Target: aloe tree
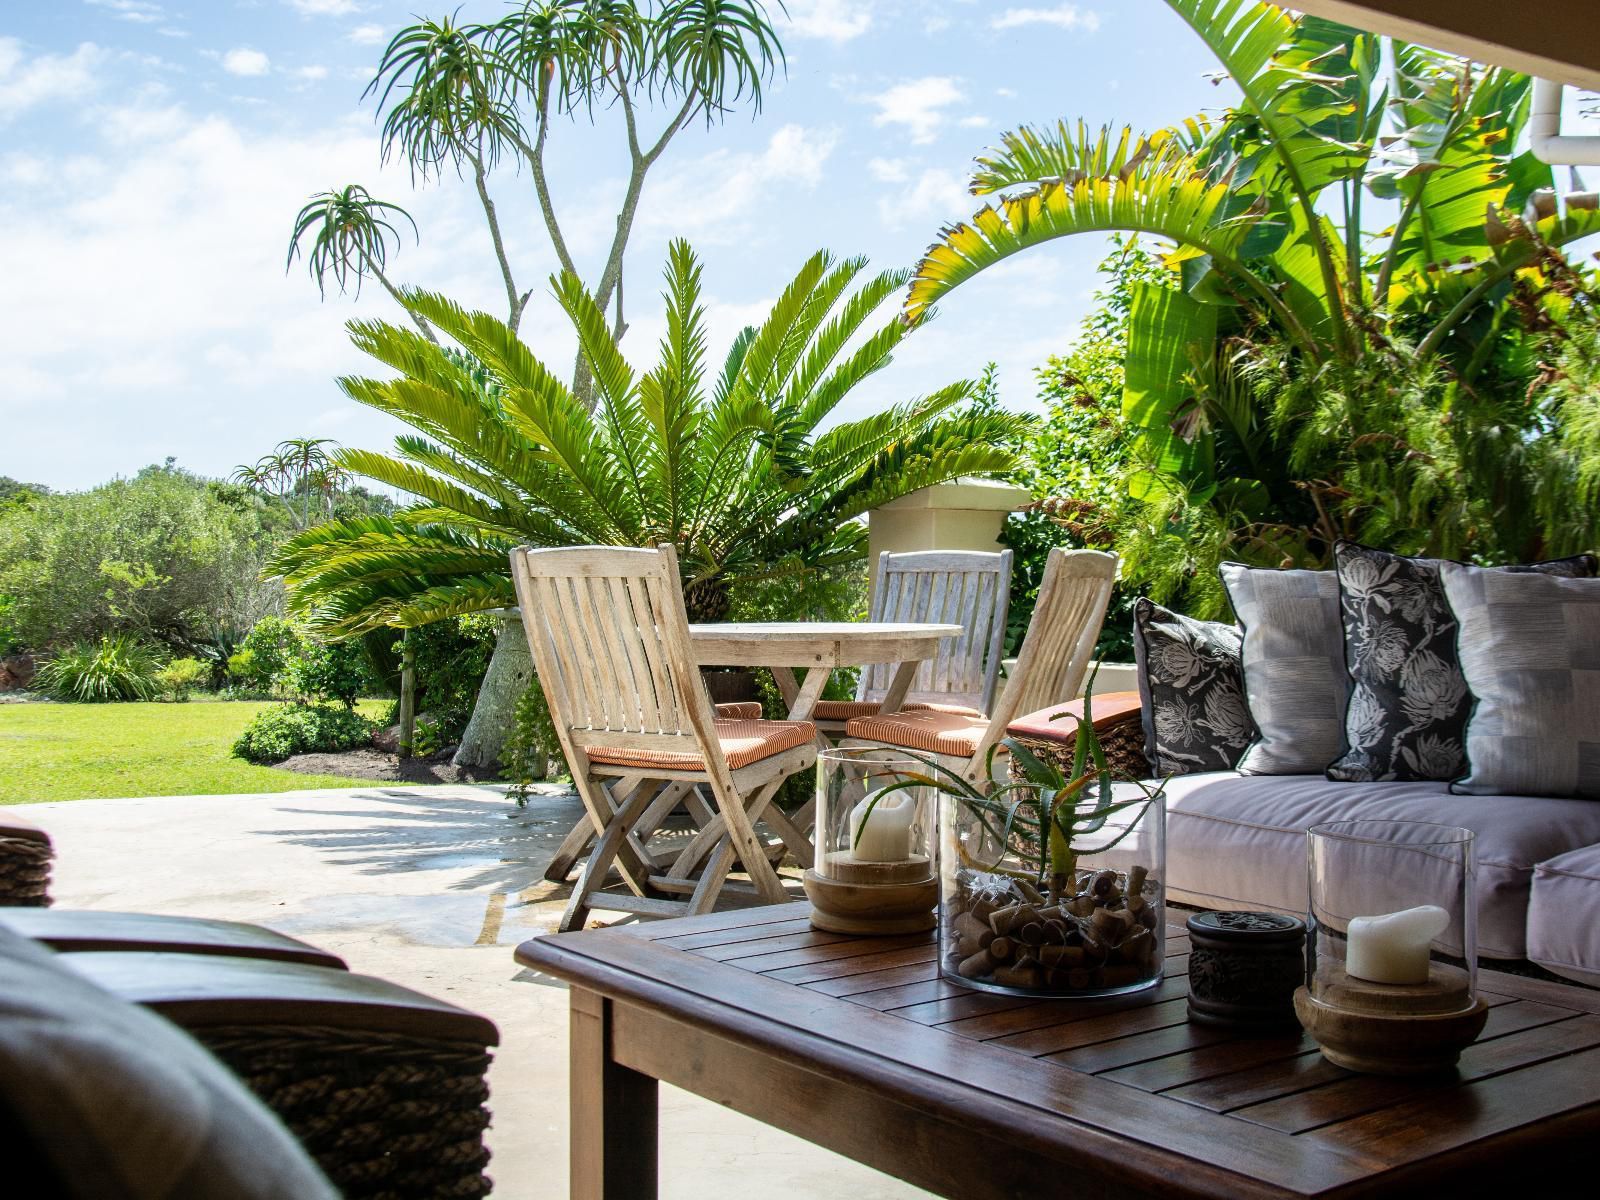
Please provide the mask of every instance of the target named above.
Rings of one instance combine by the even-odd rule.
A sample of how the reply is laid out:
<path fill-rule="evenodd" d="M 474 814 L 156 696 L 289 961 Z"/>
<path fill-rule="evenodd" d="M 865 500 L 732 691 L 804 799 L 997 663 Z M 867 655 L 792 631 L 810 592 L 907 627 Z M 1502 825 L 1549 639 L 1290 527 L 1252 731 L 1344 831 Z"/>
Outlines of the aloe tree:
<path fill-rule="evenodd" d="M 1313 440 L 1342 439 L 1341 452 L 1378 460 L 1395 475 L 1427 457 L 1379 413 L 1388 379 L 1404 375 L 1437 400 L 1443 388 L 1467 399 L 1495 390 L 1494 373 L 1524 329 L 1507 296 L 1537 299 L 1565 244 L 1600 230 L 1593 208 L 1555 205 L 1550 168 L 1513 149 L 1526 113 L 1528 79 L 1251 0 L 1166 0 L 1202 39 L 1241 93 L 1237 107 L 1145 134 L 1068 125 L 1018 128 L 976 163 L 971 190 L 996 199 L 969 220 L 945 229 L 915 271 L 904 309 L 914 324 L 949 290 L 1011 255 L 1067 235 L 1114 230 L 1170 241 L 1168 280 L 1135 283 L 1128 328 L 1124 406 L 1144 468 L 1130 480 L 1134 497 L 1154 502 L 1178 493 L 1211 508 L 1233 553 L 1273 561 L 1318 561 L 1336 536 L 1359 531 L 1368 514 L 1351 511 L 1347 490 L 1314 471 L 1326 459 Z M 1375 234 L 1366 227 L 1375 210 L 1390 226 Z"/>
<path fill-rule="evenodd" d="M 472 180 L 506 297 L 506 325 L 516 332 L 532 292 L 519 287 L 490 185 L 497 166 L 527 169 L 548 239 L 563 273 L 581 274 L 562 225 L 544 156 L 552 133 L 568 118 L 592 118 L 597 108 L 621 111 L 629 172 L 609 245 L 592 291 L 602 311 L 615 304 L 614 328 L 619 338 L 625 330 L 622 267 L 647 176 L 676 135 L 698 119 L 712 124 L 743 105 L 759 113 L 764 90 L 783 58 L 778 36 L 759 0 L 667 0 L 647 7 L 625 0 L 528 0 L 501 19 L 485 23 L 461 22 L 455 17 L 423 18 L 399 31 L 388 44 L 365 94 L 374 98 L 380 111 L 382 156 L 406 161 L 415 177 L 434 180 L 450 173 Z M 666 116 L 656 129 L 645 130 L 645 114 L 657 104 Z M 591 396 L 581 376 L 578 390 Z"/>
<path fill-rule="evenodd" d="M 392 242 L 397 248 L 402 236 L 393 218 L 404 218 L 416 235 L 416 224 L 401 206 L 375 198 L 361 185 L 354 184 L 317 194 L 302 208 L 295 218 L 286 259 L 286 273 L 309 242 L 306 258 L 309 271 L 324 296 L 330 276 L 343 294 L 353 286 L 359 296 L 361 282 L 370 275 L 393 297 L 403 303 L 397 289 L 384 271 Z M 432 336 L 422 319 L 416 318 L 423 333 Z"/>
<path fill-rule="evenodd" d="M 285 542 L 269 568 L 286 579 L 291 607 L 328 635 L 347 635 L 386 625 L 406 627 L 514 602 L 507 553 L 516 546 L 677 544 L 691 619 L 718 620 L 739 583 L 855 562 L 866 554 L 864 512 L 912 491 L 959 477 L 1008 472 L 1016 463 L 1007 449 L 1028 424 L 1023 417 L 970 407 L 975 385 L 962 381 L 864 417 L 822 428 L 859 383 L 885 366 L 909 328 L 896 318 L 872 328 L 871 315 L 907 282 L 903 270 L 865 276 L 865 260 L 817 253 L 804 264 L 758 328 L 745 328 L 716 366 L 709 357 L 700 265 L 686 242 L 671 245 L 665 273 L 666 328 L 654 365 L 642 370 L 627 362 L 599 300 L 571 273 L 551 278 L 554 295 L 572 324 L 598 400 L 593 411 L 499 319 L 424 291 L 404 292 L 406 304 L 458 347 L 447 350 L 405 327 L 379 321 L 351 322 L 353 341 L 397 375 L 339 381 L 348 395 L 411 426 L 388 453 L 343 448 L 332 457 L 338 466 L 416 497 L 416 504 L 392 516 L 325 522 Z"/>

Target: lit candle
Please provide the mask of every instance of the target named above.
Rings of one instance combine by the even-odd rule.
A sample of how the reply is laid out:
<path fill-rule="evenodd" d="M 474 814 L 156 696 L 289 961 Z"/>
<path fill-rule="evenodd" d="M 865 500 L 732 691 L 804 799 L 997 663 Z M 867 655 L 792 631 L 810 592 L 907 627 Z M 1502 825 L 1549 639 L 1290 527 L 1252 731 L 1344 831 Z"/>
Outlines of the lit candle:
<path fill-rule="evenodd" d="M 886 788 L 870 792 L 852 810 L 850 818 L 851 854 L 859 861 L 887 863 L 908 861 L 911 856 L 912 827 L 916 813 L 916 804 L 912 795 L 903 789 L 891 790 Z"/>
<path fill-rule="evenodd" d="M 1377 983 L 1411 985 L 1426 983 L 1429 977 L 1431 943 L 1448 925 L 1449 917 L 1445 909 L 1432 905 L 1424 905 L 1385 915 L 1352 918 L 1348 927 L 1348 944 L 1345 968 L 1350 976 Z"/>

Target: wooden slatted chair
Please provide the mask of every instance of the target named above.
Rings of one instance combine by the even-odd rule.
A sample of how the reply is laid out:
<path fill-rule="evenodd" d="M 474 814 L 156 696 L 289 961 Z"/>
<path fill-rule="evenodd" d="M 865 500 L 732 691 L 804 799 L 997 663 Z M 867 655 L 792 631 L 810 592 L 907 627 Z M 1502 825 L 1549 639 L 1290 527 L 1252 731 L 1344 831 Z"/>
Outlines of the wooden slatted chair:
<path fill-rule="evenodd" d="M 765 846 L 755 830 L 759 820 L 791 846 L 810 844 L 770 801 L 786 777 L 815 763 L 817 734 L 812 723 L 722 718 L 715 713 L 692 652 L 675 550 L 666 544 L 654 550 L 598 547 L 512 551 L 512 569 L 533 658 L 595 842 L 561 922 L 561 930 L 581 928 L 594 908 L 652 916 L 691 915 L 711 911 L 736 861 L 750 877 L 749 888 L 766 904 L 791 900 L 771 864 L 785 845 Z M 654 836 L 681 803 L 699 828 L 686 842 Z M 604 891 L 615 867 L 628 893 Z"/>
<path fill-rule="evenodd" d="M 1011 549 L 998 552 L 936 551 L 880 554 L 868 620 L 890 622 L 929 622 L 959 624 L 966 630 L 960 637 L 945 639 L 936 657 L 922 663 L 902 709 L 948 708 L 985 715 L 993 705 L 1003 650 L 1013 556 Z M 878 715 L 897 666 L 891 663 L 870 665 L 862 670 L 854 701 L 819 701 L 813 719 L 825 733 L 843 733 L 849 719 Z"/>
<path fill-rule="evenodd" d="M 905 709 L 897 713 L 853 718 L 847 724 L 846 745 L 895 747 L 917 751 L 935 758 L 945 767 L 975 781 L 983 776 L 988 749 L 1004 736 L 1008 725 L 1020 715 L 1076 698 L 1082 684 L 1103 624 L 1117 568 L 1117 555 L 1096 551 L 1055 549 L 1048 558 L 1038 599 L 1015 666 L 988 717 L 943 708 Z"/>

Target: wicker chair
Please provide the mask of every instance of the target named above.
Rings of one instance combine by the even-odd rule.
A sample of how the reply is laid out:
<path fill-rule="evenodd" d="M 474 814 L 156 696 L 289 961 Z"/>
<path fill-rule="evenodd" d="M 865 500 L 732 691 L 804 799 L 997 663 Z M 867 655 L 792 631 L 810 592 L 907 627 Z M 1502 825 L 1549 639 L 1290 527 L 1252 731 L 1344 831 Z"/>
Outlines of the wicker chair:
<path fill-rule="evenodd" d="M 49 894 L 53 849 L 49 835 L 42 829 L 18 815 L 13 808 L 0 815 L 0 906 L 46 907 L 51 903 Z"/>
<path fill-rule="evenodd" d="M 1121 692 L 1092 697 L 1092 724 L 1112 770 L 1116 775 L 1142 779 L 1150 775 L 1150 767 L 1146 755 L 1139 692 Z M 1070 774 L 1078 721 L 1082 719 L 1085 705 L 1081 698 L 1067 703 L 1049 706 L 1014 720 L 1007 727 L 1006 736 Z M 1021 779 L 1018 765 L 1014 760 L 1008 768 L 1013 779 Z"/>
<path fill-rule="evenodd" d="M 498 1030 L 485 1018 L 377 978 L 294 962 L 179 953 L 103 952 L 62 955 L 61 963 L 114 995 L 160 1013 L 202 1043 L 275 1112 L 347 1200 L 410 1200 L 485 1196 L 491 1191 L 483 1135 L 489 1121 L 486 1074 Z"/>

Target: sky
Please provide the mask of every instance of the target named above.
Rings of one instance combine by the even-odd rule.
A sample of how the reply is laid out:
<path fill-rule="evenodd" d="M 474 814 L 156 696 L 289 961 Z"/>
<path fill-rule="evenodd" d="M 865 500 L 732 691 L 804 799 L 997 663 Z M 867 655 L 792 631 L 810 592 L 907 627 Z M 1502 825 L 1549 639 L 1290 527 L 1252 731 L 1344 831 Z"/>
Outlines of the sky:
<path fill-rule="evenodd" d="M 388 445 L 399 425 L 345 398 L 334 378 L 379 368 L 350 345 L 343 324 L 352 317 L 402 319 L 381 288 L 323 298 L 300 262 L 284 270 L 292 217 L 311 194 L 355 182 L 411 211 L 419 230 L 391 258 L 390 276 L 503 316 L 505 297 L 470 181 L 414 182 L 403 164 L 382 164 L 374 106 L 360 98 L 389 37 L 416 15 L 447 16 L 455 0 L 0 0 L 0 474 L 76 490 L 170 457 L 202 475 L 224 475 L 289 437 L 324 437 L 371 449 Z M 714 362 L 743 324 L 757 322 L 811 252 L 868 256 L 875 268 L 911 267 L 941 226 L 981 207 L 964 189 L 971 160 L 1008 128 L 1064 118 L 1154 128 L 1230 100 L 1204 47 L 1161 0 L 991 1 L 789 0 L 786 14 L 769 4 L 788 58 L 758 117 L 745 110 L 679 134 L 649 176 L 627 260 L 628 356 L 648 367 L 661 326 L 658 282 L 668 240 L 685 236 L 703 257 Z M 837 416 L 858 417 L 998 364 L 1002 403 L 1036 409 L 1033 369 L 1069 346 L 1093 298 L 1104 239 L 1085 235 L 1022 254 L 956 290 L 887 368 L 846 400 Z M 627 172 L 620 120 L 605 112 L 552 126 L 547 173 L 582 275 L 596 281 Z M 505 167 L 490 180 L 520 287 L 535 289 L 521 336 L 566 376 L 573 345 L 545 282 L 555 265 L 527 176 Z M 461 19 L 492 19 L 507 9 L 502 0 L 466 0 Z M 666 119 L 660 111 L 643 115 L 646 130 Z"/>

